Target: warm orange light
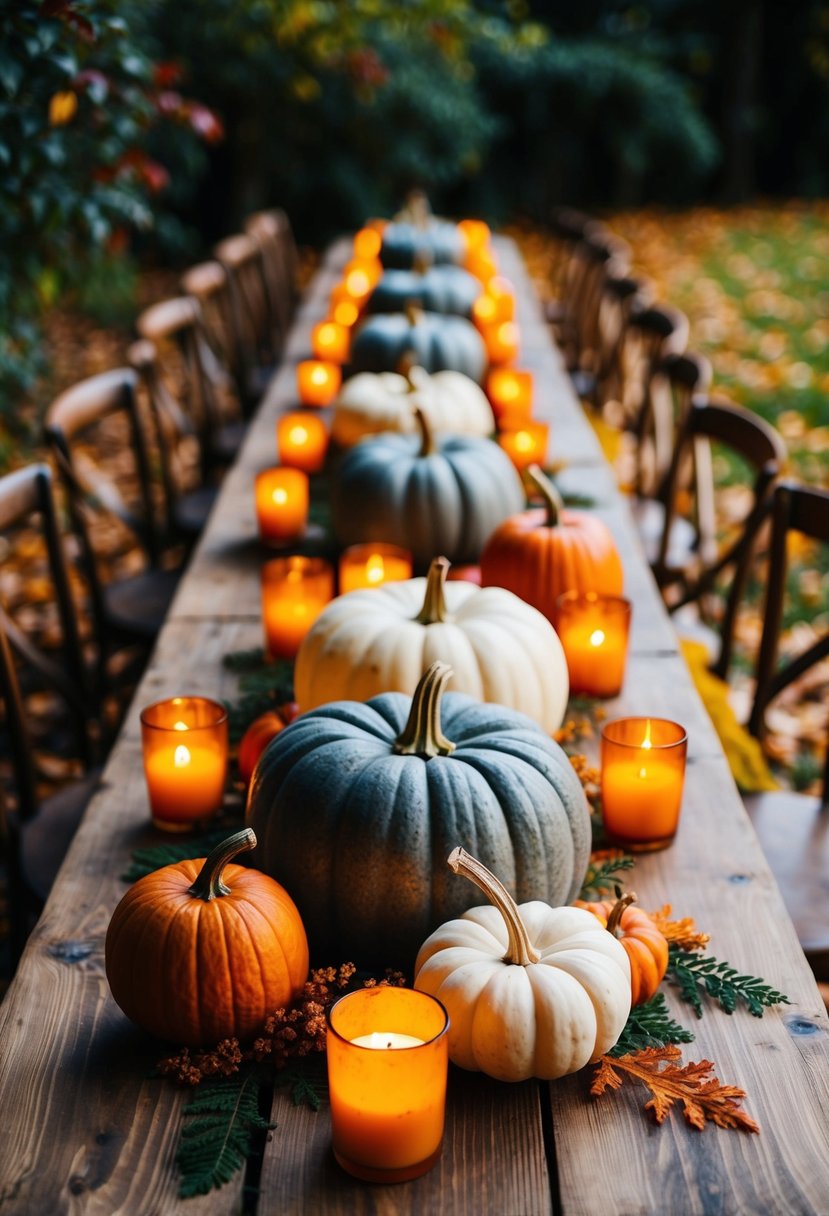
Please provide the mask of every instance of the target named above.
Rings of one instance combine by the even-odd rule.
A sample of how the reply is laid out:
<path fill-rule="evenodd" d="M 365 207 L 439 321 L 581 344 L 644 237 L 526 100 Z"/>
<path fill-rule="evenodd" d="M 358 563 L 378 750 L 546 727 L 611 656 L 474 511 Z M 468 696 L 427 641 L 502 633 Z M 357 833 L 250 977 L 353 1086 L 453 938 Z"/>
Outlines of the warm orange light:
<path fill-rule="evenodd" d="M 497 424 L 508 415 L 512 423 L 523 423 L 529 421 L 532 413 L 533 395 L 533 377 L 531 372 L 510 368 L 499 367 L 491 370 L 486 380 L 486 391 Z M 509 429 L 516 429 L 513 424 Z"/>
<path fill-rule="evenodd" d="M 495 318 L 500 321 L 514 321 L 516 308 L 514 287 L 506 278 L 496 275 L 487 282 L 485 291 L 486 295 L 493 303 L 495 311 Z"/>
<path fill-rule="evenodd" d="M 328 361 L 338 364 L 346 363 L 349 357 L 350 341 L 350 335 L 349 328 L 332 319 L 320 322 L 313 327 L 311 335 L 312 350 L 316 359 Z"/>
<path fill-rule="evenodd" d="M 316 359 L 300 361 L 297 365 L 297 388 L 300 401 L 305 405 L 322 407 L 331 404 L 339 391 L 342 380 L 342 370 L 336 363 Z"/>
<path fill-rule="evenodd" d="M 339 564 L 339 589 L 341 594 L 358 589 L 377 587 L 385 583 L 409 579 L 412 575 L 412 558 L 409 552 L 394 545 L 375 542 L 351 546 L 343 551 Z"/>
<path fill-rule="evenodd" d="M 342 281 L 348 294 L 357 301 L 365 300 L 381 277 L 384 268 L 378 259 L 358 259 L 354 258 L 344 269 Z"/>
<path fill-rule="evenodd" d="M 472 313 L 472 319 L 480 331 L 485 334 L 489 328 L 498 321 L 498 306 L 496 301 L 485 292 L 478 297 L 473 306 Z"/>
<path fill-rule="evenodd" d="M 364 1180 L 375 1182 L 398 1182 L 418 1177 L 429 1170 L 439 1159 L 443 1133 L 448 1059 L 448 1018 L 442 1005 L 427 994 L 411 989 L 387 986 L 357 989 L 336 1002 L 328 1012 L 327 1054 L 333 1147 L 336 1159 L 345 1170 Z"/>
<path fill-rule="evenodd" d="M 464 263 L 466 269 L 485 284 L 498 272 L 497 260 L 490 250 L 486 248 L 468 250 Z"/>
<path fill-rule="evenodd" d="M 255 505 L 260 537 L 267 542 L 281 542 L 297 538 L 303 534 L 307 525 L 309 501 L 309 486 L 307 473 L 299 469 L 283 467 L 261 471 L 255 478 Z"/>
<path fill-rule="evenodd" d="M 306 634 L 319 614 L 334 595 L 334 572 L 331 564 L 321 558 L 293 555 L 274 559 L 265 563 L 261 572 L 262 608 L 263 625 L 268 653 L 275 658 L 294 658 Z"/>
<path fill-rule="evenodd" d="M 687 736 L 684 728 L 672 721 L 652 718 L 629 718 L 607 723 L 602 732 L 601 757 L 601 788 L 603 821 L 608 837 L 630 851 L 650 851 L 668 846 L 676 833 L 681 808 L 687 747 Z"/>
<path fill-rule="evenodd" d="M 215 815 L 221 807 L 226 775 L 228 744 L 228 721 L 226 707 L 207 698 L 187 696 L 158 702 L 143 709 L 140 714 L 144 768 L 153 823 L 163 829 L 173 831 L 187 830 Z"/>
<path fill-rule="evenodd" d="M 311 412 L 294 411 L 281 415 L 277 422 L 277 444 L 281 463 L 311 473 L 318 473 L 324 465 L 328 441 L 328 430 L 322 418 Z"/>
<path fill-rule="evenodd" d="M 514 430 L 502 430 L 498 436 L 498 443 L 507 452 L 519 472 L 535 462 L 543 467 L 546 463 L 547 449 L 549 441 L 549 424 L 541 422 L 529 422 Z"/>
<path fill-rule="evenodd" d="M 491 233 L 489 226 L 483 221 L 469 218 L 460 221 L 457 226 L 465 241 L 468 251 L 484 249 L 490 245 Z"/>
<path fill-rule="evenodd" d="M 353 243 L 353 252 L 355 257 L 364 260 L 370 260 L 378 258 L 382 247 L 382 230 L 374 227 L 366 227 L 359 230 L 355 235 Z"/>
<path fill-rule="evenodd" d="M 567 659 L 571 692 L 598 697 L 614 697 L 621 691 L 626 661 L 631 607 L 629 601 L 620 597 L 604 597 L 593 592 L 581 593 L 572 590 L 558 599 L 555 625 Z"/>
<path fill-rule="evenodd" d="M 518 357 L 520 338 L 520 332 L 517 323 L 513 321 L 501 321 L 485 327 L 482 335 L 486 346 L 490 365 L 500 365 L 513 362 Z"/>
<path fill-rule="evenodd" d="M 332 304 L 331 309 L 332 318 L 334 322 L 349 329 L 355 325 L 360 316 L 360 310 L 356 303 L 349 297 L 345 295 Z"/>

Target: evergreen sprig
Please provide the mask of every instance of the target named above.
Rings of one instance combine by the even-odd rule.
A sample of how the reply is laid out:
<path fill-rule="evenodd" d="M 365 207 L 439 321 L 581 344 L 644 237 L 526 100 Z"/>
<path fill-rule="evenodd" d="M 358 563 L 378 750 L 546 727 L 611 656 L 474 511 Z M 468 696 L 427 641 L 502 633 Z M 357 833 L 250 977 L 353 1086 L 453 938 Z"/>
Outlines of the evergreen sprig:
<path fill-rule="evenodd" d="M 315 1054 L 302 1057 L 292 1061 L 283 1068 L 275 1073 L 275 1083 L 279 1088 L 289 1088 L 291 1100 L 295 1106 L 305 1105 L 315 1111 L 319 1110 L 322 1102 L 328 1094 L 326 1057 L 320 1054 Z"/>
<path fill-rule="evenodd" d="M 621 855 L 603 859 L 595 860 L 591 858 L 578 898 L 582 900 L 589 901 L 600 899 L 607 893 L 613 894 L 623 872 L 632 869 L 635 864 L 634 858 L 627 855 Z"/>
<path fill-rule="evenodd" d="M 183 1126 L 176 1159 L 180 1173 L 179 1196 L 183 1198 L 204 1194 L 228 1182 L 251 1154 L 254 1132 L 268 1130 L 273 1126 L 259 1114 L 260 1080 L 254 1072 L 248 1072 L 230 1077 L 203 1082 L 183 1109 Z"/>
<path fill-rule="evenodd" d="M 132 882 L 162 867 L 185 859 L 206 857 L 215 846 L 228 836 L 229 829 L 225 828 L 200 835 L 137 849 L 132 852 L 129 868 L 120 876 L 124 882 Z"/>
<path fill-rule="evenodd" d="M 641 1005 L 632 1007 L 628 1020 L 616 1045 L 608 1054 L 615 1057 L 653 1047 L 660 1047 L 670 1043 L 692 1042 L 694 1038 L 693 1033 L 678 1023 L 670 1016 L 663 993 L 658 992 L 651 1000 Z"/>
<path fill-rule="evenodd" d="M 703 1011 L 702 995 L 706 995 L 716 1001 L 727 1014 L 733 1013 L 739 1002 L 743 1002 L 753 1016 L 762 1017 L 764 1008 L 790 1003 L 786 996 L 770 986 L 761 978 L 741 974 L 729 964 L 710 957 L 700 956 L 698 952 L 690 952 L 672 944 L 669 949 L 669 963 L 666 975 L 670 982 L 677 986 L 682 999 L 691 1004 L 697 1016 L 701 1018 Z"/>
<path fill-rule="evenodd" d="M 239 675 L 239 697 L 235 702 L 227 702 L 230 741 L 234 743 L 238 742 L 251 722 L 259 715 L 293 699 L 293 663 L 289 660 L 269 661 L 261 647 L 247 650 L 232 652 L 223 657 L 223 667 Z"/>

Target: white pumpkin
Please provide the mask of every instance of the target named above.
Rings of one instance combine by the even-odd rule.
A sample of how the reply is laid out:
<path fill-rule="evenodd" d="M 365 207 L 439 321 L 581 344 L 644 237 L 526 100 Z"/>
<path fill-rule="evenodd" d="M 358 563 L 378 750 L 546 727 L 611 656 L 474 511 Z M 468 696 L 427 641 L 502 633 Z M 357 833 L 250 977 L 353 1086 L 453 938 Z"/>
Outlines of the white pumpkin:
<path fill-rule="evenodd" d="M 629 1017 L 631 1002 L 630 963 L 623 947 L 589 911 L 571 907 L 554 907 L 537 900 L 517 906 L 508 891 L 486 867 L 457 847 L 447 860 L 451 868 L 477 884 L 491 900 L 490 904 L 468 910 L 459 918 L 446 922 L 426 939 L 416 959 L 414 987 L 441 1000 L 449 1015 L 449 1057 L 457 1065 L 510 1083 L 533 1077 L 549 1080 L 573 1073 L 614 1047 Z"/>
<path fill-rule="evenodd" d="M 346 380 L 334 403 L 332 437 L 341 447 L 351 447 L 364 437 L 389 431 L 415 433 L 417 429 L 414 410 L 418 406 L 426 416 L 431 429 L 440 432 L 486 437 L 495 430 L 494 418 L 487 397 L 476 382 L 460 372 L 445 370 L 431 375 L 422 368 L 414 366 L 404 375 L 396 372 L 360 373 Z"/>
<path fill-rule="evenodd" d="M 301 713 L 335 700 L 364 701 L 383 692 L 396 691 L 412 695 L 422 675 L 438 658 L 454 669 L 449 689 L 524 712 L 551 735 L 563 722 L 569 691 L 567 664 L 559 638 L 545 616 L 510 592 L 496 587 L 482 589 L 468 582 L 445 582 L 450 563 L 444 558 L 434 559 L 427 577 L 386 584 L 375 589 L 352 591 L 335 599 L 324 608 L 300 646 L 295 667 L 294 690 Z"/>

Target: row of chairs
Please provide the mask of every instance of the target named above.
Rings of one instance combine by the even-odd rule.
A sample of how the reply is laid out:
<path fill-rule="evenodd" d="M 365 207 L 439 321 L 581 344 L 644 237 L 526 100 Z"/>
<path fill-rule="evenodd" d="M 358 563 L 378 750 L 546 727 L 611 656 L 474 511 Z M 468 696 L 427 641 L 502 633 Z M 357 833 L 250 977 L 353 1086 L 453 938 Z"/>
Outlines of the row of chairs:
<path fill-rule="evenodd" d="M 804 654 L 781 656 L 781 633 L 791 534 L 796 533 L 822 545 L 829 545 L 829 493 L 784 479 L 788 455 L 781 435 L 758 415 L 711 393 L 712 367 L 706 358 L 687 349 L 690 326 L 682 311 L 654 302 L 651 286 L 631 274 L 631 248 L 594 218 L 563 208 L 554 214 L 552 225 L 560 250 L 550 319 L 564 351 L 573 384 L 590 412 L 625 440 L 629 466 L 621 468 L 645 551 L 669 611 L 679 616 L 692 605 L 703 624 L 712 625 L 710 671 L 724 681 L 733 667 L 738 616 L 759 552 L 766 557 L 762 634 L 756 656 L 753 700 L 745 727 L 759 740 L 766 734 L 767 713 L 779 695 L 829 654 L 829 630 L 823 629 Z M 829 753 L 827 748 L 820 796 L 813 798 L 782 791 L 746 795 L 744 801 L 818 979 L 829 982 Z M 743 472 L 742 510 L 725 518 L 718 506 L 716 461 L 724 452 Z"/>
<path fill-rule="evenodd" d="M 45 611 L 32 617 L 25 593 L 14 606 L 0 608 L 0 697 L 3 703 L 12 783 L 3 793 L 12 959 L 17 959 L 100 775 L 100 766 L 172 600 L 189 553 L 208 517 L 223 474 L 242 440 L 247 423 L 281 354 L 297 300 L 297 255 L 288 218 L 280 210 L 252 215 L 241 232 L 217 244 L 213 258 L 189 269 L 181 278 L 182 294 L 156 303 L 139 315 L 127 365 L 78 382 L 55 399 L 45 412 L 44 435 L 52 461 L 33 464 L 0 478 L 0 534 L 11 539 L 25 530 L 38 537 Z M 38 764 L 56 754 L 76 757 L 77 777 L 51 793 Z"/>

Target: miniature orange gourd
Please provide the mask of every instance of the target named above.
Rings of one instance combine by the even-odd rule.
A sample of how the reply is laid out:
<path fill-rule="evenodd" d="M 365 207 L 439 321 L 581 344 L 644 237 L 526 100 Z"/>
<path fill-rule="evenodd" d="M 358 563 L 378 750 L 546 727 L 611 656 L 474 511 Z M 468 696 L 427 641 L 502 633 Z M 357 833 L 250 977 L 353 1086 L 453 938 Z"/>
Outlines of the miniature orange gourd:
<path fill-rule="evenodd" d="M 575 906 L 584 908 L 592 912 L 621 943 L 629 957 L 631 969 L 632 1006 L 644 1004 L 654 996 L 666 972 L 669 958 L 668 942 L 647 912 L 637 907 L 631 906 L 636 899 L 636 894 L 628 893 L 614 900 L 594 902 L 575 901 Z"/>

